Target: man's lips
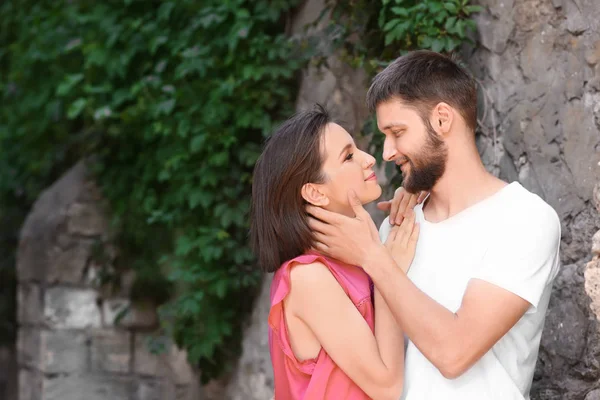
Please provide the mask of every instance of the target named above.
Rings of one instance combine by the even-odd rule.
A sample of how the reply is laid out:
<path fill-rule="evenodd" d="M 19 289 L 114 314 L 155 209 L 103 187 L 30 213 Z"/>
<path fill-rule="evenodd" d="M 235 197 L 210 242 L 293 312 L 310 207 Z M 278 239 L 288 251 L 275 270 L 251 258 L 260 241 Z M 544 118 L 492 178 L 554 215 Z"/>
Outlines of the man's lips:
<path fill-rule="evenodd" d="M 375 180 L 377 179 L 375 173 L 372 173 L 372 174 L 368 176 L 365 180 L 366 181 L 371 180 Z"/>

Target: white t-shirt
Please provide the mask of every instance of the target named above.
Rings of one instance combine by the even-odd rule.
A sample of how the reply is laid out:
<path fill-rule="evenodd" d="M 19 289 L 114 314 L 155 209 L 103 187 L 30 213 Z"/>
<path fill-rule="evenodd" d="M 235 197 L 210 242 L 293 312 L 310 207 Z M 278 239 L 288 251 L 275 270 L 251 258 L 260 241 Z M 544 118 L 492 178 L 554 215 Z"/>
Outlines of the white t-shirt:
<path fill-rule="evenodd" d="M 541 335 L 553 281 L 559 268 L 560 221 L 555 211 L 538 196 L 528 191 L 517 182 L 513 182 L 492 196 L 439 223 L 425 221 L 421 205 L 414 208 L 420 226 L 420 234 L 415 257 L 408 274 L 413 283 L 429 296 L 452 312 L 458 311 L 469 279 L 476 278 L 492 283 L 521 297 L 530 303 L 531 307 L 512 329 L 466 372 L 456 379 L 446 379 L 412 342 L 407 343 L 403 400 L 439 399 L 450 400 L 518 400 L 528 399 L 538 353 Z M 384 242 L 391 228 L 386 218 L 380 229 L 380 236 Z"/>

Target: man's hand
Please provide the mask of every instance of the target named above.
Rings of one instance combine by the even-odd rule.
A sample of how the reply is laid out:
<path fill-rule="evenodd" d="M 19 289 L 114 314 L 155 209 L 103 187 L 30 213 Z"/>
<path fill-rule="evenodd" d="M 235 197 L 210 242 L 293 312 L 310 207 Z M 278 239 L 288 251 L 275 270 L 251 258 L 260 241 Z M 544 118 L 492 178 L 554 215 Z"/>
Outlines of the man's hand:
<path fill-rule="evenodd" d="M 415 224 L 415 214 L 413 210 L 410 210 L 405 213 L 403 221 L 401 225 L 396 225 L 392 228 L 388 237 L 385 243 L 385 247 L 389 250 L 397 265 L 406 273 L 407 273 L 414 258 L 419 234 L 419 228 L 418 224 Z"/>
<path fill-rule="evenodd" d="M 324 254 L 349 264 L 361 266 L 372 252 L 383 247 L 378 235 L 377 228 L 369 215 L 354 192 L 350 191 L 349 200 L 356 216 L 353 218 L 325 210 L 319 207 L 307 206 L 307 211 L 310 215 L 309 226 L 315 233 L 316 242 L 314 247 Z"/>
<path fill-rule="evenodd" d="M 399 187 L 395 192 L 392 200 L 384 201 L 378 203 L 377 206 L 381 211 L 390 211 L 389 220 L 390 225 L 400 225 L 403 221 L 405 212 L 414 208 L 418 204 L 422 203 L 428 195 L 428 192 L 422 191 L 417 194 L 408 193 L 403 187 Z"/>

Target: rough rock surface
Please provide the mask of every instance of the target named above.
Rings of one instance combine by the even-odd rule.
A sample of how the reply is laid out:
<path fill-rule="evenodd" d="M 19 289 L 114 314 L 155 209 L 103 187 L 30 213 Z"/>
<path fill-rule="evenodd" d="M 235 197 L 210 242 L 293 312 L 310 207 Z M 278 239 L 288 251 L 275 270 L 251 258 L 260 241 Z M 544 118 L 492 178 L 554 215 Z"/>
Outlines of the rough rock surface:
<path fill-rule="evenodd" d="M 597 262 L 590 263 L 592 246 L 597 252 L 597 240 L 592 244 L 592 238 L 600 228 L 597 184 L 600 180 L 600 9 L 596 0 L 478 0 L 485 10 L 476 17 L 479 30 L 479 46 L 463 57 L 481 84 L 481 118 L 483 134 L 479 136 L 479 146 L 487 167 L 506 180 L 517 180 L 551 204 L 559 214 L 562 226 L 561 248 L 563 267 L 556 281 L 546 321 L 532 393 L 532 400 L 597 398 L 600 385 L 600 328 L 598 324 L 600 295 L 598 288 L 599 279 Z"/>
<path fill-rule="evenodd" d="M 600 314 L 600 268 L 597 261 L 589 262 L 599 249 L 600 209 L 600 157 L 600 8 L 596 0 L 478 0 L 485 10 L 476 17 L 479 32 L 477 48 L 464 50 L 463 58 L 480 83 L 480 106 L 481 132 L 478 137 L 478 147 L 488 169 L 507 181 L 519 181 L 554 207 L 561 218 L 562 232 L 561 250 L 563 267 L 557 278 L 548 314 L 531 395 L 533 400 L 592 399 L 600 398 Z M 363 101 L 367 83 L 363 75 L 346 67 L 332 56 L 328 68 L 309 71 L 304 77 L 297 107 L 303 108 L 317 101 L 328 107 L 352 129 L 359 129 L 367 116 Z M 230 393 L 241 393 L 252 399 L 268 399 L 272 383 L 268 378 L 268 348 L 259 338 L 266 323 L 268 308 L 262 296 L 248 332 L 239 375 L 249 382 L 264 382 L 255 395 L 246 391 L 253 386 L 232 384 Z M 323 2 L 308 1 L 297 17 L 296 25 L 319 12 Z M 381 221 L 381 214 L 370 208 L 375 220 Z"/>
<path fill-rule="evenodd" d="M 105 294 L 98 279 L 102 273 L 109 272 L 112 265 L 100 263 L 95 255 L 101 248 L 109 256 L 115 252 L 109 244 L 110 235 L 104 203 L 98 189 L 86 174 L 85 164 L 80 162 L 40 196 L 23 226 L 17 256 L 18 331 L 17 352 L 19 383 L 18 388 L 19 400 L 79 400 L 83 399 L 146 400 L 197 400 L 199 394 L 197 373 L 188 364 L 186 354 L 167 344 L 167 352 L 158 356 L 148 350 L 148 341 L 157 321 L 155 310 L 130 303 L 125 292 L 110 298 Z M 121 319 L 115 319 L 126 308 L 131 310 Z"/>

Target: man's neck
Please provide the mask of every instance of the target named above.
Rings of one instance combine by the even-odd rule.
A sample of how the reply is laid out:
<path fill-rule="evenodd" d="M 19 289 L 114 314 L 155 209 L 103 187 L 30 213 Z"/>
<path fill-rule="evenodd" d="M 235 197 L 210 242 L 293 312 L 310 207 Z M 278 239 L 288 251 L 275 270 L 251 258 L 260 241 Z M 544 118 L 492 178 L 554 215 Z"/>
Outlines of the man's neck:
<path fill-rule="evenodd" d="M 431 191 L 424 208 L 425 218 L 431 222 L 440 222 L 457 214 L 475 204 L 491 196 L 504 187 L 507 183 L 492 175 L 486 170 L 479 157 L 468 157 L 458 157 L 454 160 L 448 160 L 444 174 Z"/>

